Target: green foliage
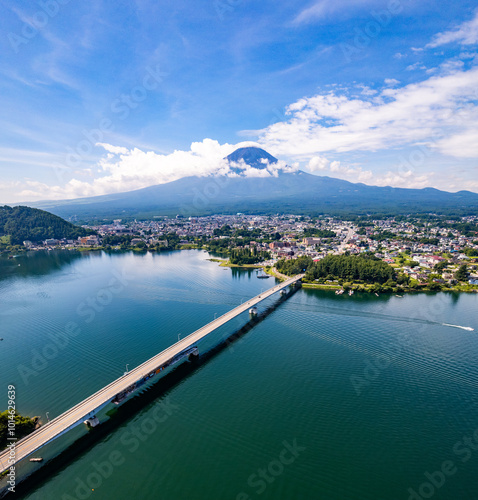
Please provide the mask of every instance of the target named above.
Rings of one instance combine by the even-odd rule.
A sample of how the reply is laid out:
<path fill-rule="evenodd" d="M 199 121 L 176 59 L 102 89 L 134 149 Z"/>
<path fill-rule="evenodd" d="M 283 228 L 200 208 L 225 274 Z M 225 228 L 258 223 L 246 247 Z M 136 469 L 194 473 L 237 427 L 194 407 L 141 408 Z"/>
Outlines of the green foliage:
<path fill-rule="evenodd" d="M 355 281 L 362 281 L 366 283 L 377 283 L 380 285 L 387 282 L 390 286 L 396 284 L 397 277 L 394 268 L 370 254 L 363 254 L 359 255 L 330 255 L 315 263 L 308 257 L 302 257 L 295 259 L 286 261 L 282 260 L 277 263 L 276 267 L 278 271 L 284 274 L 291 275 L 298 274 L 305 269 L 307 270 L 305 278 L 308 281 L 313 281 L 325 278 L 328 280 L 343 279 L 350 282 Z"/>
<path fill-rule="evenodd" d="M 230 263 L 236 265 L 254 264 L 271 258 L 269 252 L 259 251 L 254 247 L 253 249 L 248 249 L 244 248 L 238 249 L 232 249 L 230 257 Z"/>
<path fill-rule="evenodd" d="M 478 255 L 478 249 L 466 247 L 463 251 L 468 257 L 477 257 Z"/>
<path fill-rule="evenodd" d="M 231 240 L 228 238 L 224 238 L 226 239 L 212 240 L 205 243 L 209 251 L 222 252 L 224 253 L 228 250 L 230 243 Z"/>
<path fill-rule="evenodd" d="M 94 232 L 74 225 L 57 216 L 45 211 L 23 206 L 14 207 L 4 206 L 0 208 L 0 237 L 5 236 L 10 236 L 11 245 L 22 244 L 24 240 L 29 240 L 33 242 L 40 242 L 46 239 L 52 238 L 59 239 L 65 238 L 70 239 L 76 239 L 80 236 L 85 236 Z"/>
<path fill-rule="evenodd" d="M 424 244 L 435 245 L 435 246 L 439 244 L 439 238 L 429 238 L 423 237 L 418 240 L 418 242 Z"/>
<path fill-rule="evenodd" d="M 445 261 L 438 262 L 434 267 L 434 270 L 441 273 L 442 272 L 446 269 L 449 263 L 446 259 Z"/>
<path fill-rule="evenodd" d="M 232 232 L 232 230 L 230 226 L 228 225 L 224 225 L 220 228 L 216 228 L 213 232 L 214 236 L 230 236 Z"/>
<path fill-rule="evenodd" d="M 370 236 L 370 240 L 371 239 L 375 241 L 385 241 L 392 240 L 397 238 L 396 234 L 389 231 L 384 231 L 382 232 L 380 231 L 375 234 Z"/>
<path fill-rule="evenodd" d="M 167 240 L 168 241 L 168 245 L 167 249 L 178 249 L 180 246 L 180 239 L 176 232 L 169 232 L 171 233 L 164 234 L 163 238 Z M 164 248 L 166 247 L 161 247 Z"/>
<path fill-rule="evenodd" d="M 303 256 L 296 259 L 286 260 L 283 259 L 278 261 L 276 264 L 276 269 L 281 273 L 290 276 L 303 273 L 305 269 L 307 271 L 314 266 L 314 261 L 309 257 Z"/>
<path fill-rule="evenodd" d="M 391 266 L 371 255 L 367 254 L 359 255 L 330 255 L 315 264 L 315 266 L 307 273 L 312 279 L 316 279 L 330 275 L 350 281 L 360 280 L 366 283 L 384 283 L 390 280 L 396 281 L 396 272 Z"/>
<path fill-rule="evenodd" d="M 131 235 L 127 234 L 128 235 L 108 235 L 103 238 L 103 245 L 109 245 L 114 246 L 118 245 L 125 244 L 129 245 L 134 237 L 135 236 Z"/>
<path fill-rule="evenodd" d="M 468 275 L 467 271 L 467 267 L 466 264 L 462 264 L 459 268 L 455 274 L 455 278 L 459 281 L 464 281 L 466 280 Z"/>
<path fill-rule="evenodd" d="M 24 417 L 15 412 L 15 437 L 20 438 L 24 436 L 33 431 L 35 426 L 35 422 L 28 417 Z M 4 449 L 7 445 L 8 419 L 9 414 L 7 410 L 0 414 L 0 449 Z"/>
<path fill-rule="evenodd" d="M 472 237 L 478 233 L 478 226 L 476 223 L 466 222 L 456 222 L 452 223 L 443 223 L 441 227 L 445 227 L 457 230 L 462 234 L 467 237 Z"/>
<path fill-rule="evenodd" d="M 248 242 L 259 239 L 262 237 L 262 233 L 261 229 L 257 228 L 251 230 L 245 229 L 247 228 L 243 228 L 241 229 L 237 229 L 234 234 L 234 237 L 238 237 L 241 236 L 243 240 L 245 240 Z"/>

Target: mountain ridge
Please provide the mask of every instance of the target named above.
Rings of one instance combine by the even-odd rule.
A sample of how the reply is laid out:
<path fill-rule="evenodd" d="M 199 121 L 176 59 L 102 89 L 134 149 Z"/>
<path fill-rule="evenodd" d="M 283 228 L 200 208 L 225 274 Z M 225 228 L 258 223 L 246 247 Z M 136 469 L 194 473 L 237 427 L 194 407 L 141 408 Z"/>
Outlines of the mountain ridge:
<path fill-rule="evenodd" d="M 272 175 L 269 170 L 259 177 L 238 175 L 237 169 L 244 173 L 248 167 L 264 169 L 279 163 L 277 159 L 260 148 L 240 148 L 225 158 L 229 163 L 233 175 L 190 176 L 166 183 L 126 192 L 69 200 L 36 202 L 28 205 L 48 210 L 62 217 L 95 218 L 133 216 L 175 215 L 192 216 L 239 212 L 248 213 L 327 213 L 331 214 L 350 213 L 380 213 L 387 212 L 400 214 L 407 213 L 465 213 L 478 211 L 478 194 L 463 190 L 453 194 L 430 187 L 417 189 L 371 186 L 361 183 L 355 183 L 335 178 L 310 174 L 303 171 L 285 171 Z"/>

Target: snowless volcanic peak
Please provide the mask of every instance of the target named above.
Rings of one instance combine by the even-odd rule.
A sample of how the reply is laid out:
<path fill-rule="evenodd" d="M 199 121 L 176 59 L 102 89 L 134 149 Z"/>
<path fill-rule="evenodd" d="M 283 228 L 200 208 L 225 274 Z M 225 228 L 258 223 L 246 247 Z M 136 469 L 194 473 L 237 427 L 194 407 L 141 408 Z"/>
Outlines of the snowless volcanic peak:
<path fill-rule="evenodd" d="M 249 166 L 256 169 L 266 169 L 268 165 L 274 164 L 278 162 L 278 160 L 261 148 L 253 147 L 244 147 L 236 150 L 225 158 L 230 163 L 241 164 L 243 162 Z"/>

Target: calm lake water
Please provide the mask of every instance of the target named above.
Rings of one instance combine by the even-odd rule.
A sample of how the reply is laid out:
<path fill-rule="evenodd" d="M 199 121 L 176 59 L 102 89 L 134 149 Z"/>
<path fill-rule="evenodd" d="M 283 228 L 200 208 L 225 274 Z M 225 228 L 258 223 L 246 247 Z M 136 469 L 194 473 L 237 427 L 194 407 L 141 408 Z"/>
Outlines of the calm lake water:
<path fill-rule="evenodd" d="M 478 295 L 424 294 L 401 297 L 367 295 L 341 296 L 302 288 L 233 342 L 225 340 L 250 322 L 247 312 L 221 328 L 198 345 L 203 358 L 195 365 L 188 362 L 176 366 L 158 383 L 112 413 L 108 407 L 99 415 L 104 424 L 88 433 L 82 426 L 40 450 L 45 460 L 66 451 L 30 479 L 17 497 L 33 500 L 67 499 L 242 500 L 250 499 L 293 500 L 387 500 L 431 498 L 453 500 L 478 499 L 478 333 L 442 324 L 478 328 L 477 314 Z M 218 267 L 204 252 L 194 250 L 159 254 L 54 253 L 23 256 L 0 263 L 0 388 L 0 410 L 6 409 L 7 383 L 16 385 L 18 409 L 22 414 L 53 418 L 118 377 L 171 344 L 273 284 L 275 279 L 259 280 L 253 272 Z M 23 474 L 32 472 L 36 466 L 27 462 L 20 467 Z M 259 306 L 260 311 L 276 303 L 276 297 Z"/>

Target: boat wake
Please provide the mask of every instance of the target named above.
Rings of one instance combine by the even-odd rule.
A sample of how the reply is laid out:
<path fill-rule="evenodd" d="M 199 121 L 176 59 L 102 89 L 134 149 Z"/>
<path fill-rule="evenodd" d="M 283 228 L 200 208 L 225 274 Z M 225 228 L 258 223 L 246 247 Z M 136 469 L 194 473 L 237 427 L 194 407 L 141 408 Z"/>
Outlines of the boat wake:
<path fill-rule="evenodd" d="M 457 325 L 443 323 L 442 325 L 445 326 L 457 328 L 469 331 L 474 331 L 474 328 L 470 327 L 468 327 Z"/>
<path fill-rule="evenodd" d="M 312 310 L 316 313 L 338 315 L 342 316 L 370 318 L 370 319 L 394 321 L 400 322 L 429 325 L 438 325 L 462 329 L 468 331 L 476 331 L 472 327 L 443 323 L 415 317 L 401 317 L 387 314 L 373 313 L 366 311 L 361 311 L 352 309 L 346 310 L 341 309 L 328 306 L 317 306 L 309 304 L 301 304 L 300 309 L 295 306 L 296 310 L 300 310 L 309 312 Z"/>

